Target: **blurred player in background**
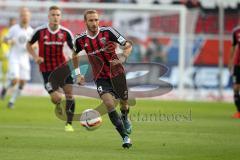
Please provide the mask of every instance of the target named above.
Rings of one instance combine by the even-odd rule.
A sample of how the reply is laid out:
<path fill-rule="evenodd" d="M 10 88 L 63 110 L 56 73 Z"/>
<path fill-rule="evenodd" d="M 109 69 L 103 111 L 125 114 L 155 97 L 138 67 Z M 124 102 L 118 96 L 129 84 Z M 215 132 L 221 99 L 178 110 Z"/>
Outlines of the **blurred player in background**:
<path fill-rule="evenodd" d="M 73 49 L 73 45 L 72 40 L 73 42 L 72 34 L 69 30 L 60 25 L 61 16 L 61 12 L 60 8 L 56 6 L 49 7 L 48 20 L 49 20 L 48 24 L 38 27 L 34 32 L 33 36 L 27 44 L 27 48 L 29 52 L 32 56 L 37 64 L 39 64 L 40 68 L 44 81 L 45 88 L 48 92 L 51 97 L 51 101 L 56 105 L 60 105 L 62 100 L 61 95 L 58 91 L 59 87 L 63 89 L 66 99 L 66 105 L 67 121 L 65 127 L 65 131 L 74 131 L 72 124 L 72 120 L 75 108 L 75 103 L 74 98 L 72 94 L 72 88 L 73 80 L 70 75 L 66 80 L 66 83 L 58 86 L 53 86 L 49 81 L 50 75 L 54 72 L 56 68 L 60 66 L 66 62 L 66 58 L 63 52 L 63 48 L 65 43 L 66 42 L 70 49 Z M 33 46 L 35 42 L 38 42 L 39 50 L 38 54 L 35 53 Z M 63 77 L 58 77 L 61 78 Z"/>
<path fill-rule="evenodd" d="M 230 54 L 229 64 L 229 68 L 230 72 L 233 77 L 233 84 L 234 98 L 234 102 L 237 109 L 237 111 L 233 116 L 233 118 L 240 118 L 240 82 L 240 27 L 238 26 L 233 30 L 232 37 L 232 46 Z"/>
<path fill-rule="evenodd" d="M 30 81 L 30 66 L 29 55 L 26 49 L 26 44 L 33 32 L 33 31 L 32 27 L 28 24 L 30 23 L 31 14 L 28 8 L 21 8 L 20 13 L 20 20 L 19 24 L 16 24 L 10 28 L 9 33 L 4 40 L 7 43 L 11 45 L 11 47 L 9 55 L 9 79 L 11 80 L 9 84 L 4 88 L 2 90 L 1 94 L 2 98 L 4 98 L 8 89 L 17 85 L 18 85 L 16 89 L 14 91 L 9 101 L 8 106 L 9 108 L 13 108 L 13 106 L 17 98 L 20 94 L 25 84 L 29 79 Z"/>
<path fill-rule="evenodd" d="M 3 88 L 6 88 L 7 77 L 8 67 L 8 54 L 10 49 L 10 45 L 4 42 L 4 38 L 8 35 L 10 27 L 17 23 L 15 18 L 10 18 L 9 21 L 8 26 L 2 29 L 0 33 L 0 60 L 1 66 L 2 80 L 2 84 Z"/>
<path fill-rule="evenodd" d="M 127 57 L 131 54 L 132 46 L 121 34 L 111 27 L 99 27 L 99 16 L 96 10 L 87 10 L 84 15 L 84 19 L 87 31 L 77 36 L 74 42 L 74 47 L 73 60 L 75 69 L 75 73 L 77 76 L 77 82 L 81 83 L 83 82 L 83 78 L 78 67 L 78 59 L 77 55 L 80 51 L 85 50 L 88 56 L 88 58 L 93 70 L 94 79 L 97 86 L 97 90 L 100 97 L 107 108 L 109 117 L 111 121 L 121 136 L 123 140 L 123 148 L 130 148 L 132 144 L 130 140 L 129 135 L 131 132 L 131 124 L 128 118 L 129 108 L 127 101 L 128 99 L 128 93 L 125 75 L 124 68 L 122 73 L 121 67 L 116 68 L 116 72 L 111 69 L 118 65 L 122 66 L 122 63 L 126 61 Z M 115 44 L 117 43 L 123 47 L 123 53 L 119 59 L 117 56 L 115 50 Z M 121 118 L 115 108 L 115 97 L 120 98 L 121 109 Z M 119 92 L 124 92 L 120 96 Z M 112 84 L 117 81 L 118 84 Z"/>

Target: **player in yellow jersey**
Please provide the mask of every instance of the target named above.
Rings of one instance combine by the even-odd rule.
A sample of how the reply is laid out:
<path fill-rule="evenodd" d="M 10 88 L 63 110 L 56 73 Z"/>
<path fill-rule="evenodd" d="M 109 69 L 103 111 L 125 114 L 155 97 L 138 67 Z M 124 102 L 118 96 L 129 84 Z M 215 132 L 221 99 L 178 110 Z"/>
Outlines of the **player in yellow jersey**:
<path fill-rule="evenodd" d="M 7 78 L 8 66 L 8 61 L 7 54 L 8 54 L 10 49 L 10 45 L 6 43 L 4 43 L 4 38 L 8 35 L 9 31 L 9 28 L 15 24 L 16 23 L 16 19 L 14 18 L 10 18 L 9 21 L 9 23 L 7 27 L 3 28 L 0 32 L 0 56 L 1 70 L 2 76 L 1 78 L 2 82 L 2 86 L 5 87 L 6 85 Z"/>

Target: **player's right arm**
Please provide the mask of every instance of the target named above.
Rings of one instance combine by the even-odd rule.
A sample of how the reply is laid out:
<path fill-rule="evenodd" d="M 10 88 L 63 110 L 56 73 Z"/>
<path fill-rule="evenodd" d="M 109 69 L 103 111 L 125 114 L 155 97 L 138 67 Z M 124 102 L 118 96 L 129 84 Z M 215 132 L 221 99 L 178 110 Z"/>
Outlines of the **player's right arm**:
<path fill-rule="evenodd" d="M 73 51 L 72 58 L 74 70 L 75 77 L 78 84 L 80 84 L 80 85 L 84 83 L 84 78 L 81 74 L 79 66 L 80 56 L 78 56 L 78 54 L 82 49 L 80 45 L 79 43 L 78 45 L 78 37 L 76 37 L 73 42 Z"/>
<path fill-rule="evenodd" d="M 10 45 L 14 45 L 16 43 L 14 37 L 14 36 L 16 32 L 16 26 L 15 25 L 13 26 L 9 29 L 9 33 L 4 37 L 3 38 L 3 42 L 9 44 Z"/>
<path fill-rule="evenodd" d="M 39 31 L 35 31 L 33 35 L 29 42 L 27 43 L 26 47 L 29 53 L 33 58 L 36 63 L 39 64 L 43 63 L 44 61 L 44 59 L 43 58 L 38 56 L 38 54 L 36 54 L 34 48 L 35 48 L 34 45 L 35 42 L 38 41 L 39 37 Z"/>
<path fill-rule="evenodd" d="M 235 32 L 233 32 L 232 37 L 233 35 L 232 42 L 232 47 L 231 47 L 229 60 L 228 67 L 231 74 L 233 74 L 233 67 L 234 59 L 234 55 L 236 51 L 237 43 L 237 39 L 235 35 Z"/>

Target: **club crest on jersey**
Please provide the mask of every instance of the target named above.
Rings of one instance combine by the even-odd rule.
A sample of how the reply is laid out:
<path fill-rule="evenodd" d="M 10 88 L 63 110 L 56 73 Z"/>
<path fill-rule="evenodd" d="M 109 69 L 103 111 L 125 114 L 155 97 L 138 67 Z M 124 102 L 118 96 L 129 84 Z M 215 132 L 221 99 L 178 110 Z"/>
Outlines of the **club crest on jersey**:
<path fill-rule="evenodd" d="M 104 37 L 100 39 L 101 43 L 104 44 L 106 43 L 106 38 Z"/>
<path fill-rule="evenodd" d="M 59 39 L 63 39 L 63 36 L 65 36 L 61 33 L 59 33 L 58 36 Z"/>

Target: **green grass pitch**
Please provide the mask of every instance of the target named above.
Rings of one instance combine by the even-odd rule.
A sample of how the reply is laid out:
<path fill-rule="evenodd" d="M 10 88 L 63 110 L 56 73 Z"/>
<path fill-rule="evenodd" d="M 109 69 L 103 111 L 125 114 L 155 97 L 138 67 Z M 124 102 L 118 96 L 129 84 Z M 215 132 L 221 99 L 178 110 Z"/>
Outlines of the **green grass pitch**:
<path fill-rule="evenodd" d="M 20 97 L 16 104 L 15 109 L 11 110 L 6 108 L 7 101 L 0 101 L 0 160 L 93 160 L 226 160 L 238 160 L 240 156 L 240 119 L 232 119 L 231 116 L 235 111 L 234 105 L 230 103 L 215 103 L 167 101 L 145 100 L 138 100 L 136 106 L 131 109 L 131 117 L 133 121 L 133 132 L 131 136 L 133 147 L 128 150 L 121 147 L 121 139 L 110 122 L 107 115 L 103 115 L 103 123 L 101 127 L 94 131 L 87 131 L 76 122 L 74 122 L 75 133 L 66 133 L 64 130 L 64 122 L 56 118 L 54 114 L 54 107 L 50 102 L 49 98 L 39 97 Z M 77 113 L 87 108 L 92 108 L 101 102 L 99 100 L 81 99 L 77 99 Z"/>

